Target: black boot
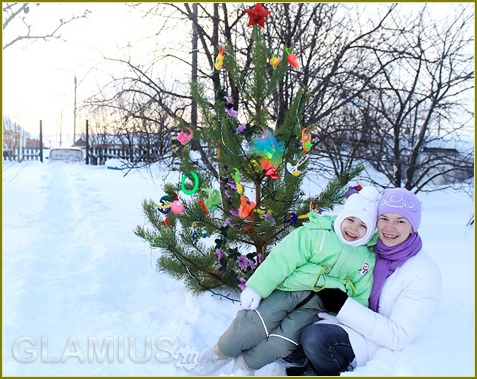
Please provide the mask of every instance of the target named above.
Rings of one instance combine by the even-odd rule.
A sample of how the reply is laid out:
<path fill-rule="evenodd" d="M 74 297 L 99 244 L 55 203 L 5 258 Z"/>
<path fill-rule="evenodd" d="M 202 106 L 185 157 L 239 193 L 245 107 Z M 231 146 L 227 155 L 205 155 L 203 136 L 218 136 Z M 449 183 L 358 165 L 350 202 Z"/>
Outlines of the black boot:
<path fill-rule="evenodd" d="M 304 367 L 290 367 L 286 368 L 286 372 L 287 376 L 318 376 L 318 374 L 315 370 L 311 363 L 308 362 Z"/>
<path fill-rule="evenodd" d="M 285 357 L 281 357 L 280 360 L 282 364 L 286 367 L 298 367 L 302 368 L 306 367 L 306 366 L 309 361 L 301 346 Z"/>

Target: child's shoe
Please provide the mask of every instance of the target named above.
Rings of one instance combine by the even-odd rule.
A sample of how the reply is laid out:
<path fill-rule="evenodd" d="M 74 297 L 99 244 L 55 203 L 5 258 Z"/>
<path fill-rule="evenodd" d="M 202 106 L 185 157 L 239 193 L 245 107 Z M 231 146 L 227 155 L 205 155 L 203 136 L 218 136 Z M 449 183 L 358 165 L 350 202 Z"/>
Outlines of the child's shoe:
<path fill-rule="evenodd" d="M 231 361 L 234 358 L 227 357 L 220 352 L 218 348 L 217 344 L 215 344 L 199 354 L 197 362 L 198 364 L 194 369 L 194 374 L 200 376 L 207 376 L 212 374 Z"/>
<path fill-rule="evenodd" d="M 241 354 L 236 357 L 235 356 L 233 371 L 233 375 L 236 376 L 254 376 L 255 374 L 255 370 L 249 368 L 245 361 L 243 357 L 243 354 Z"/>

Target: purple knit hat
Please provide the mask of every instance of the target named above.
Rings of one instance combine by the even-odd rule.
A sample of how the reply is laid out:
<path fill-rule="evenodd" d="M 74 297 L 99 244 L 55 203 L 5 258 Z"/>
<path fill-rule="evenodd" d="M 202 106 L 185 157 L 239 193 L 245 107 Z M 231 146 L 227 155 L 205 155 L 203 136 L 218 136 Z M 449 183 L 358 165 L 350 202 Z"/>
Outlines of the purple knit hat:
<path fill-rule="evenodd" d="M 391 189 L 385 189 L 382 194 L 378 207 L 378 218 L 385 213 L 396 213 L 405 217 L 411 224 L 414 232 L 416 232 L 420 226 L 421 216 L 421 201 L 411 192 L 404 188 L 395 188 Z"/>

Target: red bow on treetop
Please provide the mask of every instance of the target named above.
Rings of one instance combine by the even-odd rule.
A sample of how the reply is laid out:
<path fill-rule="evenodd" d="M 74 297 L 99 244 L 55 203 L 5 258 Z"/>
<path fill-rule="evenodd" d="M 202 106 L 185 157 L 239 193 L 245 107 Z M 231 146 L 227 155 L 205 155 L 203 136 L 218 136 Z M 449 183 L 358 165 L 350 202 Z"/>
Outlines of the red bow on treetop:
<path fill-rule="evenodd" d="M 264 21 L 265 17 L 269 15 L 272 12 L 263 8 L 261 3 L 257 3 L 255 7 L 254 8 L 250 8 L 245 10 L 246 12 L 249 16 L 249 22 L 247 26 L 251 26 L 255 24 L 259 24 L 263 29 L 264 25 Z"/>

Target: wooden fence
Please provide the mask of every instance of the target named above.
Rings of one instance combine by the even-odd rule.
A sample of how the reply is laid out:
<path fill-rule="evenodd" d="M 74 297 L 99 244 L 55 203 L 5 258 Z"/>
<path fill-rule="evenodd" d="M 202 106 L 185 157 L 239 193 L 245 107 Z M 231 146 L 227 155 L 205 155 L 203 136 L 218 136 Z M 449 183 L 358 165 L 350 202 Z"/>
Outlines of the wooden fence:
<path fill-rule="evenodd" d="M 89 149 L 88 154 L 86 154 L 86 148 L 82 148 L 86 163 L 93 165 L 104 165 L 106 160 L 115 158 L 131 162 L 148 162 L 161 160 L 164 156 L 164 152 L 157 148 L 145 148 L 141 147 L 127 148 L 103 148 L 95 147 Z M 3 161 L 16 161 L 20 162 L 27 161 L 40 161 L 40 148 L 11 148 L 3 150 Z M 43 148 L 43 161 L 44 163 L 49 155 L 49 148 Z"/>
<path fill-rule="evenodd" d="M 3 161 L 16 161 L 20 162 L 25 161 L 35 161 L 33 160 L 40 161 L 40 148 L 9 148 L 4 150 L 3 151 Z M 44 157 L 46 151 L 49 151 L 46 149 L 44 149 Z"/>

